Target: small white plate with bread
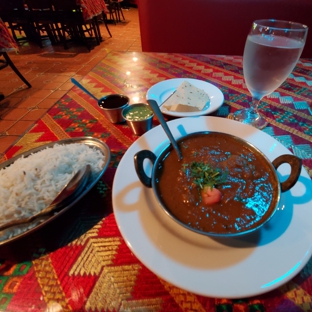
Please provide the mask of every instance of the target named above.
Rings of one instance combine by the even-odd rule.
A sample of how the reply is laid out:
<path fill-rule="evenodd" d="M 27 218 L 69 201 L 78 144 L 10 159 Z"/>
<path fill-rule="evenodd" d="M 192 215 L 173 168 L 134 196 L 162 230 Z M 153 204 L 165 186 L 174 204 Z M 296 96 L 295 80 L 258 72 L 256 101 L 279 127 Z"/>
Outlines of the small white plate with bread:
<path fill-rule="evenodd" d="M 146 98 L 155 100 L 161 108 L 162 113 L 168 115 L 176 117 L 186 117 L 206 115 L 215 111 L 223 104 L 224 96 L 220 89 L 212 84 L 202 80 L 187 78 L 174 78 L 158 82 L 147 90 Z"/>

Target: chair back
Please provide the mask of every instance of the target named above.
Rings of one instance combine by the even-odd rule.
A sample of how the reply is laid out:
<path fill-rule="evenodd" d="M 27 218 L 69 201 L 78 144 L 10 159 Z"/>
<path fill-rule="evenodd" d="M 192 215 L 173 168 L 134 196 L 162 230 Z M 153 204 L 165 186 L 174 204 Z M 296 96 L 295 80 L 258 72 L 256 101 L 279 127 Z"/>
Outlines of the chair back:
<path fill-rule="evenodd" d="M 15 22 L 25 18 L 27 13 L 24 6 L 24 0 L 0 0 L 0 16 L 4 22 Z"/>
<path fill-rule="evenodd" d="M 52 1 L 50 0 L 25 0 L 26 4 L 30 11 L 31 10 L 52 10 Z"/>
<path fill-rule="evenodd" d="M 72 11 L 76 11 L 81 9 L 79 5 L 77 5 L 76 0 L 52 0 L 52 2 L 53 6 L 56 11 L 68 11 L 68 12 Z"/>
<path fill-rule="evenodd" d="M 0 10 L 6 11 L 19 10 L 24 10 L 24 0 L 0 0 Z"/>

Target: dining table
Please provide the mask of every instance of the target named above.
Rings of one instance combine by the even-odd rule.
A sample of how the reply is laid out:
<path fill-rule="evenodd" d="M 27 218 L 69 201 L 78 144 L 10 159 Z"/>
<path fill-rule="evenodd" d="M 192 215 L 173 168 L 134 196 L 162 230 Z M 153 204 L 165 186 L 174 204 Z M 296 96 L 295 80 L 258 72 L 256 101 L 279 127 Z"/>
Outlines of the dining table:
<path fill-rule="evenodd" d="M 3 22 L 1 18 L 0 19 L 0 53 L 3 52 L 7 52 L 16 51 L 18 50 L 18 46 L 16 42 L 13 38 L 4 22 Z"/>
<path fill-rule="evenodd" d="M 247 312 L 312 311 L 312 262 L 310 258 L 312 246 L 310 219 L 301 215 L 312 202 L 311 180 L 312 174 L 312 59 L 299 59 L 292 73 L 280 87 L 261 101 L 259 111 L 268 120 L 268 125 L 261 130 L 234 121 L 231 114 L 239 109 L 249 107 L 251 96 L 246 86 L 243 75 L 242 56 L 168 53 L 124 52 L 109 51 L 103 58 L 80 82 L 97 98 L 110 94 L 123 94 L 129 96 L 130 104 L 147 102 L 147 93 L 156 84 L 178 78 L 188 78 L 206 82 L 220 90 L 223 97 L 214 110 L 207 115 L 196 117 L 165 116 L 169 126 L 174 130 L 174 135 L 178 136 L 182 126 L 198 128 L 200 124 L 211 125 L 228 133 L 240 128 L 247 139 L 257 133 L 256 143 L 272 151 L 276 146 L 302 159 L 303 177 L 297 188 L 296 203 L 280 225 L 283 229 L 278 235 L 263 242 L 263 236 L 258 236 L 255 244 L 245 245 L 241 242 L 231 245 L 200 235 L 200 244 L 196 246 L 195 234 L 181 238 L 175 231 L 178 225 L 168 229 L 171 221 L 156 221 L 167 216 L 154 216 L 152 193 L 144 188 L 136 176 L 132 176 L 134 171 L 133 152 L 150 144 L 159 152 L 160 141 L 167 140 L 155 116 L 152 129 L 140 136 L 135 135 L 127 123 L 112 124 L 104 115 L 96 100 L 75 85 L 24 134 L 0 157 L 1 163 L 30 149 L 65 139 L 84 137 L 92 137 L 102 141 L 109 147 L 111 155 L 108 167 L 96 185 L 70 209 L 50 222 L 11 241 L 0 241 L 0 311 L 188 311 Z M 294 259 L 290 269 L 276 277 L 273 272 Z M 223 250 L 225 254 L 215 263 L 208 268 L 208 261 Z M 270 275 L 266 287 L 255 286 L 257 280 Z M 289 201 L 294 200 L 288 191 L 284 198 L 285 210 Z M 185 244 L 189 250 L 176 245 L 169 246 L 170 241 Z M 302 241 L 306 241 L 305 250 L 300 250 Z M 297 250 L 304 255 L 297 261 Z M 239 273 L 234 269 L 245 264 Z M 264 255 L 259 255 L 258 250 L 266 250 Z M 197 278 L 192 278 L 190 272 L 194 272 Z M 274 270 L 268 265 L 273 262 Z M 192 249 L 196 253 L 192 259 Z"/>
<path fill-rule="evenodd" d="M 98 16 L 103 14 L 101 13 L 105 13 L 105 14 L 109 13 L 109 12 L 106 5 L 104 1 L 98 0 L 90 1 L 92 0 L 77 0 L 77 5 L 79 5 L 81 7 L 83 15 L 85 21 L 92 19 L 92 18 Z"/>

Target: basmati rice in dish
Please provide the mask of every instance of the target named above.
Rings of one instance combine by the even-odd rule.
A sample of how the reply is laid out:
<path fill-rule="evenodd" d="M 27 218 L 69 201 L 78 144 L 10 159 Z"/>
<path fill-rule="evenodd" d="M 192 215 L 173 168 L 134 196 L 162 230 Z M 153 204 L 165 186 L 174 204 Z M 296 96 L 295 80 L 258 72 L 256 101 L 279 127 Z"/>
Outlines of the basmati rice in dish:
<path fill-rule="evenodd" d="M 40 211 L 49 205 L 60 191 L 69 181 L 77 171 L 89 163 L 92 168 L 92 179 L 102 170 L 105 158 L 101 151 L 86 144 L 80 143 L 73 143 L 71 144 L 57 144 L 25 157 L 18 158 L 14 163 L 7 167 L 0 170 L 0 224 L 2 224 L 18 218 L 26 218 Z M 13 229 L 16 232 L 16 228 L 24 231 L 28 229 L 29 225 L 16 227 L 0 232 L 0 241 L 8 238 L 16 233 L 12 233 Z"/>

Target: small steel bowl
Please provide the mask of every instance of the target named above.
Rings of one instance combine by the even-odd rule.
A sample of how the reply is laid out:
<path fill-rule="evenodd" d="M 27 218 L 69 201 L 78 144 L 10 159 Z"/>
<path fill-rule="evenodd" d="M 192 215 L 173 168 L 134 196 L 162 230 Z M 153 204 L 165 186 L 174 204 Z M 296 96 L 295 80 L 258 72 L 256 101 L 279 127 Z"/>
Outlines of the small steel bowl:
<path fill-rule="evenodd" d="M 129 126 L 132 130 L 134 134 L 139 136 L 143 134 L 152 128 L 152 123 L 154 114 L 153 113 L 148 104 L 142 103 L 136 103 L 130 105 L 123 109 L 122 114 L 123 117 L 126 121 Z M 144 116 L 140 115 L 140 111 L 137 110 L 139 109 L 144 109 L 144 113 L 148 111 L 148 115 L 145 114 Z"/>
<path fill-rule="evenodd" d="M 122 113 L 123 109 L 129 105 L 130 99 L 126 95 L 118 94 L 110 94 L 99 99 L 98 104 L 99 106 L 103 111 L 105 115 L 109 120 L 112 123 L 121 123 L 125 121 L 125 120 L 122 115 Z"/>
<path fill-rule="evenodd" d="M 272 199 L 267 209 L 256 222 L 252 221 L 247 221 L 245 225 L 240 228 L 233 230 L 234 226 L 231 226 L 231 230 L 226 229 L 222 232 L 211 230 L 202 230 L 188 224 L 181 215 L 179 218 L 173 208 L 167 206 L 166 199 L 161 192 L 159 188 L 159 180 L 165 175 L 170 175 L 170 169 L 164 165 L 166 157 L 173 151 L 172 144 L 169 145 L 157 156 L 152 152 L 148 150 L 142 150 L 135 154 L 134 161 L 136 172 L 140 180 L 146 187 L 153 188 L 154 193 L 160 205 L 165 213 L 176 222 L 187 229 L 203 235 L 215 237 L 232 237 L 247 234 L 259 229 L 272 218 L 279 206 L 280 198 L 281 193 L 286 191 L 293 187 L 299 178 L 302 166 L 301 159 L 293 155 L 287 154 L 279 156 L 272 162 L 258 149 L 248 142 L 235 136 L 218 132 L 197 132 L 185 136 L 176 141 L 181 147 L 187 139 L 194 138 L 201 136 L 217 135 L 228 136 L 229 139 L 242 146 L 248 148 L 248 151 L 265 165 L 265 169 L 270 173 L 272 180 Z M 280 183 L 276 170 L 283 163 L 288 163 L 291 167 L 291 172 L 288 178 L 284 181 Z M 143 164 L 144 160 L 150 160 L 153 165 L 151 177 L 147 176 Z M 177 187 L 172 187 L 169 196 L 172 197 Z M 254 183 L 255 177 L 251 176 L 248 181 Z M 243 216 L 243 209 L 237 213 Z M 203 222 L 211 222 L 209 218 Z M 228 218 L 232 218 L 229 211 Z M 209 147 L 209 142 L 206 146 Z"/>

